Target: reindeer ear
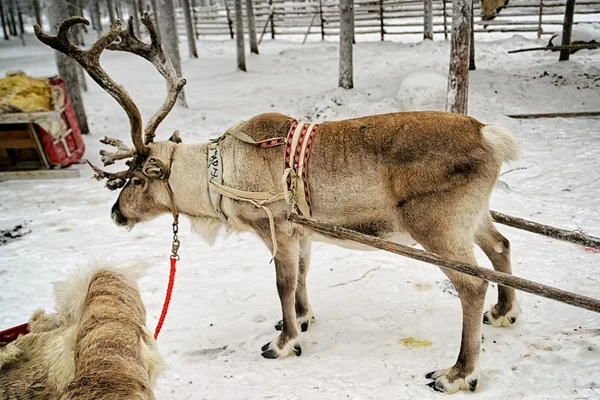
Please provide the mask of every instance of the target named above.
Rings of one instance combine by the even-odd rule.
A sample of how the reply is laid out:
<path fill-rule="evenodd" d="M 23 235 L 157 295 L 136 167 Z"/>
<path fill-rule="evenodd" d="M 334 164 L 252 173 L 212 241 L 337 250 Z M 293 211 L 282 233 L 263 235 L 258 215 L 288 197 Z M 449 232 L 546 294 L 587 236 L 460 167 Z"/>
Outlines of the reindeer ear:
<path fill-rule="evenodd" d="M 181 136 L 180 138 L 179 132 L 177 129 L 168 140 L 177 143 L 182 143 Z"/>
<path fill-rule="evenodd" d="M 143 168 L 143 173 L 150 178 L 157 179 L 164 179 L 166 176 L 166 169 L 161 161 L 152 157 L 148 159 Z"/>

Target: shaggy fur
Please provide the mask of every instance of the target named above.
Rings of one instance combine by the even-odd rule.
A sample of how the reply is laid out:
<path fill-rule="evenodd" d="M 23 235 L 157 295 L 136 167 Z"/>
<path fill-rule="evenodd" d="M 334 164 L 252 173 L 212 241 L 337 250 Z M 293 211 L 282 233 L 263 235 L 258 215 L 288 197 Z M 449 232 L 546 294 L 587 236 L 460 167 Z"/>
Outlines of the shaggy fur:
<path fill-rule="evenodd" d="M 152 389 L 162 366 L 162 359 L 156 349 L 155 342 L 145 326 L 146 318 L 145 309 L 138 292 L 136 282 L 145 267 L 137 262 L 121 266 L 101 265 L 80 270 L 69 280 L 55 284 L 56 314 L 47 314 L 40 310 L 35 312 L 29 322 L 30 333 L 0 349 L 0 399 L 90 399 L 154 399 Z"/>
<path fill-rule="evenodd" d="M 419 243 L 429 251 L 475 265 L 473 244 L 480 246 L 492 262 L 495 270 L 511 273 L 509 242 L 494 228 L 488 208 L 488 201 L 503 163 L 517 157 L 517 146 L 511 135 L 501 127 L 487 126 L 468 116 L 441 112 L 396 113 L 322 123 L 316 135 L 309 161 L 309 183 L 313 218 L 383 238 L 399 238 L 408 243 Z M 275 260 L 276 280 L 283 316 L 280 336 L 263 347 L 262 355 L 268 359 L 301 354 L 299 331 L 308 329 L 312 316 L 306 288 L 306 278 L 310 248 L 307 243 L 323 238 L 307 229 L 290 229 L 287 217 L 290 207 L 283 201 L 268 204 L 274 216 L 278 250 Z M 168 170 L 176 208 L 193 220 L 195 229 L 209 239 L 214 239 L 221 223 L 210 202 L 207 179 L 207 144 L 185 144 L 166 141 L 151 143 L 151 157 L 159 160 Z M 477 361 L 479 356 L 482 318 L 487 282 L 452 271 L 443 270 L 457 289 L 463 310 L 463 331 L 458 358 L 454 366 L 428 374 L 435 389 L 450 392 L 462 389 L 476 390 L 478 385 Z M 260 148 L 228 136 L 219 144 L 223 162 L 223 180 L 225 185 L 240 190 L 282 192 L 284 147 Z M 126 184 L 113 208 L 113 217 L 120 225 L 129 225 L 151 219 L 170 210 L 170 199 L 164 183 L 135 172 L 144 184 Z M 255 232 L 273 251 L 268 219 L 264 211 L 251 204 L 224 198 L 222 206 L 233 230 Z M 287 116 L 273 113 L 256 116 L 236 128 L 257 140 L 286 136 L 294 120 Z M 497 304 L 486 315 L 486 322 L 499 326 L 507 319 L 513 324 L 518 314 L 514 290 L 500 285 Z"/>

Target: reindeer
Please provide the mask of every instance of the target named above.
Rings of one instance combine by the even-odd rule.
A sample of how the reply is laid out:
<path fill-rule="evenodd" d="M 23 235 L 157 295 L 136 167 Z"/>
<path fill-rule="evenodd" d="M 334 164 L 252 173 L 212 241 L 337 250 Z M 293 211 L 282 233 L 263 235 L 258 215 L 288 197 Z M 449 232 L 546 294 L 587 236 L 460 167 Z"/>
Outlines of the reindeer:
<path fill-rule="evenodd" d="M 501 127 L 485 125 L 467 116 L 441 112 L 394 113 L 318 124 L 302 124 L 291 117 L 276 113 L 261 114 L 230 128 L 219 139 L 203 144 L 183 144 L 177 132 L 167 141 L 154 141 L 156 128 L 172 107 L 185 81 L 177 76 L 170 61 L 165 55 L 150 19 L 145 15 L 141 20 L 148 30 L 151 44 L 144 43 L 134 36 L 131 20 L 123 31 L 118 20 L 87 52 L 68 42 L 67 31 L 74 24 L 87 21 L 79 17 L 64 21 L 56 37 L 46 36 L 36 26 L 36 34 L 41 41 L 78 61 L 94 80 L 122 105 L 130 120 L 133 150 L 116 139 L 105 138 L 102 142 L 118 147 L 116 152 L 101 151 L 104 166 L 130 157 L 128 171 L 109 173 L 93 166 L 97 179 L 106 179 L 109 189 L 121 191 L 112 209 L 112 218 L 117 225 L 130 227 L 171 211 L 175 218 L 181 213 L 191 219 L 193 230 L 211 244 L 224 226 L 229 230 L 254 232 L 274 255 L 277 290 L 280 298 L 283 318 L 275 328 L 282 331 L 277 338 L 261 347 L 262 356 L 271 359 L 301 354 L 300 332 L 308 329 L 314 317 L 307 295 L 306 279 L 312 241 L 330 241 L 349 248 L 353 245 L 320 235 L 287 220 L 291 211 L 381 238 L 391 238 L 402 243 L 421 244 L 426 250 L 475 265 L 473 243 L 482 248 L 496 270 L 511 274 L 510 242 L 495 229 L 488 207 L 489 199 L 503 163 L 517 157 L 517 146 L 511 135 Z M 487 282 L 459 273 L 442 269 L 456 288 L 462 305 L 463 327 L 458 359 L 452 367 L 427 374 L 432 389 L 449 393 L 477 389 L 479 380 L 477 364 L 480 350 L 482 316 Z M 133 53 L 150 60 L 166 79 L 168 86 L 167 99 L 142 132 L 140 113 L 124 89 L 116 85 L 99 65 L 98 57 L 105 48 Z M 520 309 L 513 289 L 499 285 L 497 303 L 484 313 L 483 321 L 494 326 L 510 326 L 519 317 Z"/>
<path fill-rule="evenodd" d="M 146 267 L 143 263 L 132 262 L 119 265 L 99 264 L 77 270 L 70 279 L 54 283 L 56 313 L 49 314 L 41 310 L 35 310 L 28 324 L 29 332 L 4 347 L 0 347 L 0 399 L 81 400 L 104 399 L 130 399 L 151 400 L 155 398 L 152 390 L 162 369 L 163 360 L 156 348 L 155 341 L 146 327 L 146 311 L 137 288 L 137 281 Z"/>

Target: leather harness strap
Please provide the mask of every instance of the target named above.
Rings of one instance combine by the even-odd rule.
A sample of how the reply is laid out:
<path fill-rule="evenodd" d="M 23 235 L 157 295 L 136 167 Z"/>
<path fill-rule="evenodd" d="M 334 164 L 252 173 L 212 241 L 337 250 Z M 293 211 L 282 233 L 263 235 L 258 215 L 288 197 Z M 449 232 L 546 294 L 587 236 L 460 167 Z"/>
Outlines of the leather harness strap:
<path fill-rule="evenodd" d="M 273 202 L 284 200 L 290 205 L 291 209 L 305 216 L 310 216 L 310 194 L 307 177 L 308 160 L 313 142 L 319 126 L 318 124 L 302 123 L 294 120 L 286 138 L 278 137 L 257 141 L 238 128 L 245 122 L 241 121 L 226 131 L 220 138 L 213 140 L 209 146 L 207 155 L 208 187 L 210 199 L 215 212 L 228 229 L 228 220 L 220 205 L 223 196 L 236 200 L 248 202 L 264 210 L 269 220 L 273 250 L 272 254 L 274 259 L 277 253 L 277 244 L 274 220 L 271 210 L 265 205 Z M 267 148 L 285 145 L 283 185 L 283 192 L 278 193 L 245 191 L 232 188 L 223 184 L 222 159 L 219 150 L 219 143 L 228 135 L 246 143 L 252 144 L 261 148 Z"/>

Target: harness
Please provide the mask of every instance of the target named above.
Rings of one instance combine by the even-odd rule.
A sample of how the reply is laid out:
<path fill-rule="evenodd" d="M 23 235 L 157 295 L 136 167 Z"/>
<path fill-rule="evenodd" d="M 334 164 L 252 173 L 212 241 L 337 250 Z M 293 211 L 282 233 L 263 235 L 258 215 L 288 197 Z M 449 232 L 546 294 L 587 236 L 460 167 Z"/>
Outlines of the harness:
<path fill-rule="evenodd" d="M 229 226 L 228 218 L 222 209 L 221 202 L 223 196 L 234 200 L 248 202 L 264 210 L 268 217 L 273 248 L 272 253 L 274 259 L 277 253 L 277 244 L 274 219 L 271 211 L 266 205 L 278 201 L 285 200 L 290 207 L 290 212 L 294 211 L 304 216 L 310 216 L 310 194 L 307 176 L 308 159 L 319 125 L 294 121 L 290 128 L 286 137 L 278 137 L 256 141 L 238 128 L 246 121 L 241 121 L 227 130 L 220 138 L 213 140 L 209 144 L 207 157 L 208 185 L 210 200 L 214 210 L 228 230 Z M 219 143 L 229 135 L 243 142 L 251 144 L 263 149 L 285 145 L 284 164 L 284 172 L 282 178 L 282 192 L 277 193 L 244 191 L 227 186 L 223 184 L 222 158 L 219 149 Z"/>

